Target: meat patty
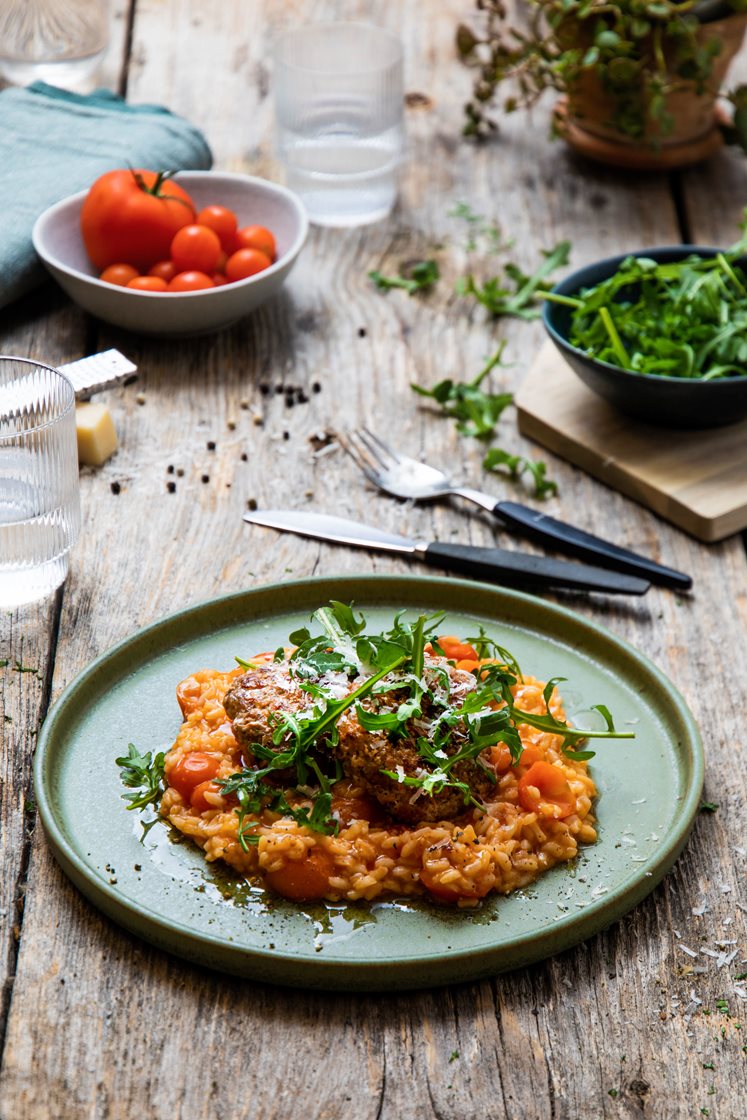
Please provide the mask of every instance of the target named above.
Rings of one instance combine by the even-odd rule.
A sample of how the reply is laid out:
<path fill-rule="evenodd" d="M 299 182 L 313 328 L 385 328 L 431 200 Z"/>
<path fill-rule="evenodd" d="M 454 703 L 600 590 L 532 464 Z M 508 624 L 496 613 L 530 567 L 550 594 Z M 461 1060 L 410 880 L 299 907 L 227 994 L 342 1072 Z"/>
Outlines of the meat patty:
<path fill-rule="evenodd" d="M 439 792 L 428 794 L 414 787 L 392 779 L 381 771 L 386 770 L 412 777 L 425 777 L 432 769 L 420 753 L 415 740 L 428 729 L 417 724 L 428 722 L 437 712 L 429 711 L 425 700 L 423 707 L 422 721 L 410 721 L 407 735 L 392 742 L 385 731 L 366 731 L 361 727 L 354 709 L 347 710 L 338 721 L 339 741 L 336 752 L 347 775 L 362 786 L 398 820 L 409 823 L 452 819 L 462 814 L 466 809 L 462 791 L 447 786 Z M 474 758 L 457 762 L 450 772 L 452 777 L 468 784 L 476 799 L 486 798 L 495 786 L 494 778 Z M 449 673 L 451 697 L 462 696 L 474 689 L 476 683 L 473 675 L 449 665 L 440 658 L 436 664 Z M 364 700 L 363 707 L 372 711 L 396 710 L 402 698 L 402 693 L 395 691 Z M 447 756 L 455 753 L 467 739 L 466 727 L 457 725 L 453 730 L 450 744 L 446 749 Z M 425 667 L 429 687 L 439 689 L 432 667 Z"/>
<path fill-rule="evenodd" d="M 424 777 L 431 768 L 417 749 L 417 737 L 427 732 L 427 724 L 438 712 L 427 707 L 431 701 L 425 698 L 421 720 L 411 720 L 407 735 L 392 742 L 385 731 L 365 731 L 360 724 L 353 708 L 344 711 L 337 724 L 339 738 L 335 752 L 347 777 L 363 787 L 396 819 L 408 823 L 453 819 L 465 811 L 463 792 L 451 787 L 429 794 L 388 777 L 383 769 L 413 777 Z M 287 663 L 281 662 L 261 666 L 246 673 L 235 681 L 224 697 L 224 707 L 232 723 L 233 732 L 250 766 L 254 760 L 252 748 L 257 743 L 271 750 L 281 750 L 272 741 L 275 726 L 274 713 L 307 711 L 313 702 L 292 677 Z M 444 669 L 449 677 L 448 695 L 455 704 L 476 686 L 473 674 L 455 668 L 442 659 L 432 659 L 425 671 L 430 691 L 447 696 L 442 677 Z M 474 758 L 458 762 L 451 771 L 453 778 L 467 783 L 477 799 L 487 797 L 494 785 L 490 775 Z M 363 700 L 363 706 L 370 711 L 395 711 L 403 699 L 403 691 L 393 691 Z M 341 696 L 358 686 L 358 681 L 349 682 L 342 674 L 334 674 L 334 678 L 318 682 Z M 466 742 L 467 730 L 458 724 L 452 731 L 451 743 L 446 749 L 447 756 L 454 753 Z M 274 773 L 274 781 L 287 784 L 296 783 L 296 774 L 290 767 Z M 329 757 L 330 750 L 326 747 L 317 757 L 323 755 Z"/>
<path fill-rule="evenodd" d="M 279 662 L 260 666 L 239 677 L 225 695 L 223 703 L 227 714 L 232 723 L 233 733 L 249 762 L 252 757 L 252 746 L 258 743 L 267 748 L 277 750 L 272 740 L 276 725 L 271 718 L 275 713 L 299 712 L 309 707 L 310 700 L 290 675 L 287 663 Z"/>

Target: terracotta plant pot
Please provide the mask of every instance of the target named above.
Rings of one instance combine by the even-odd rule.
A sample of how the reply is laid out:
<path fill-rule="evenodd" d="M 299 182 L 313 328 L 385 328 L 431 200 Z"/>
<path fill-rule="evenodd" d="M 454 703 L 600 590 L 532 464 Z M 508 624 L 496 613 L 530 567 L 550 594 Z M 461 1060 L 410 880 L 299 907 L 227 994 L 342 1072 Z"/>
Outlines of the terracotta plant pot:
<path fill-rule="evenodd" d="M 716 100 L 729 65 L 742 44 L 747 26 L 747 11 L 701 25 L 699 37 L 703 44 L 715 38 L 721 42 L 721 49 L 714 59 L 708 89 L 699 93 L 693 82 L 683 82 L 665 98 L 665 110 L 673 119 L 673 129 L 663 133 L 656 120 L 648 120 L 641 137 L 632 137 L 618 130 L 612 122 L 621 102 L 605 87 L 595 71 L 589 70 L 580 77 L 567 97 L 560 100 L 555 108 L 558 132 L 574 149 L 591 158 L 612 166 L 644 170 L 669 169 L 698 162 L 715 152 L 723 142 Z M 563 44 L 579 40 L 568 20 L 561 31 Z"/>

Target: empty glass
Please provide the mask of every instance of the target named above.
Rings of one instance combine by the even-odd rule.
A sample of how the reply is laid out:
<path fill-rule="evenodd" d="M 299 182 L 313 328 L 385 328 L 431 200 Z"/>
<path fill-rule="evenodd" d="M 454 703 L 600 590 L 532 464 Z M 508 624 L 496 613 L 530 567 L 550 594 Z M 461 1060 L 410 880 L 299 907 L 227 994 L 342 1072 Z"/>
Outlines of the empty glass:
<path fill-rule="evenodd" d="M 0 608 L 8 609 L 40 599 L 56 589 L 67 576 L 70 551 L 80 532 L 80 511 L 74 389 L 68 380 L 55 369 L 23 358 L 0 356 Z"/>
<path fill-rule="evenodd" d="M 326 226 L 355 226 L 379 220 L 389 213 L 396 199 L 397 173 L 404 151 L 403 51 L 399 38 L 378 27 L 341 22 L 310 25 L 288 32 L 279 39 L 274 49 L 274 86 L 278 155 L 285 167 L 288 186 L 302 197 L 311 221 Z"/>
<path fill-rule="evenodd" d="M 93 74 L 101 62 L 109 42 L 109 0 L 0 0 L 0 75 L 8 81 L 21 84 L 42 80 L 64 88 L 78 86 Z"/>

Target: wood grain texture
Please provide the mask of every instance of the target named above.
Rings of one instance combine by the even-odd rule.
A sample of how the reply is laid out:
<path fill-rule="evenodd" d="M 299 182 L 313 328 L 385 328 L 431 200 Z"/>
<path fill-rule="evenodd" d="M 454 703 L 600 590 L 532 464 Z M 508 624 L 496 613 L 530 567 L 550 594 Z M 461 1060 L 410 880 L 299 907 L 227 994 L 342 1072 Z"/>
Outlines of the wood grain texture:
<path fill-rule="evenodd" d="M 549 339 L 542 345 L 516 397 L 519 430 L 541 444 L 705 542 L 717 541 L 747 528 L 747 421 L 707 430 L 668 430 L 633 420 L 619 412 L 583 384 Z"/>
<path fill-rule="evenodd" d="M 456 436 L 452 427 L 418 406 L 408 384 L 473 375 L 503 336 L 511 366 L 494 374 L 494 386 L 518 384 L 543 338 L 537 324 L 494 324 L 452 292 L 452 281 L 467 265 L 459 223 L 446 215 L 459 198 L 501 221 L 525 267 L 561 236 L 573 239 L 573 266 L 622 250 L 680 240 L 669 181 L 623 176 L 588 166 L 546 140 L 548 109 L 507 123 L 494 144 L 474 149 L 458 136 L 470 78 L 455 61 L 451 35 L 466 6 L 461 0 L 368 2 L 139 0 L 129 67 L 129 97 L 164 102 L 206 129 L 220 167 L 272 173 L 268 45 L 280 27 L 321 18 L 362 18 L 396 29 L 407 45 L 407 89 L 428 95 L 432 108 L 408 111 L 410 154 L 399 205 L 388 222 L 352 232 L 314 230 L 283 295 L 229 332 L 187 343 L 144 342 L 64 309 L 64 323 L 93 349 L 116 345 L 140 365 L 139 382 L 105 395 L 119 429 L 122 450 L 102 470 L 83 472 L 84 530 L 62 603 L 52 689 L 55 696 L 95 655 L 147 622 L 187 603 L 267 581 L 317 573 L 404 570 L 401 563 L 247 528 L 240 519 L 247 502 L 332 510 L 393 529 L 489 545 L 496 538 L 488 519 L 447 504 L 410 508 L 372 494 L 339 452 L 315 457 L 309 438 L 329 427 L 369 422 L 405 450 L 447 463 L 466 480 L 503 492 L 502 483 L 480 477 L 481 446 Z M 686 600 L 658 590 L 636 604 L 567 600 L 645 651 L 680 687 L 705 730 L 708 758 L 707 796 L 721 804 L 717 813 L 700 816 L 686 852 L 662 885 L 621 924 L 552 961 L 480 984 L 411 994 L 352 996 L 287 991 L 206 973 L 132 939 L 96 913 L 58 871 L 38 829 L 33 838 L 19 951 L 0 1080 L 1 1120 L 317 1118 L 572 1120 L 627 1117 L 739 1119 L 746 1055 L 733 976 L 744 968 L 745 779 L 736 761 L 746 700 L 746 559 L 738 539 L 707 548 L 560 460 L 545 456 L 561 490 L 546 510 L 693 573 L 697 588 Z M 428 299 L 375 293 L 365 273 L 437 251 L 445 279 Z M 62 314 L 38 309 L 28 346 L 52 346 Z M 308 405 L 287 408 L 277 384 L 314 385 Z M 535 453 L 506 414 L 499 439 L 509 449 Z M 738 957 L 727 967 L 706 953 L 720 939 L 737 941 Z M 723 996 L 731 1017 L 715 1008 Z"/>

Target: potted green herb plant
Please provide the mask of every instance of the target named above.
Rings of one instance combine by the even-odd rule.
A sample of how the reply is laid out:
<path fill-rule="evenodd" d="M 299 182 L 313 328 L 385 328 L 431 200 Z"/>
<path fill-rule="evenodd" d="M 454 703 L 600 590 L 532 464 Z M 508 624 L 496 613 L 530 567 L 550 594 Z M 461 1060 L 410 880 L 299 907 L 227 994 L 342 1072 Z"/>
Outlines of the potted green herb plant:
<path fill-rule="evenodd" d="M 477 0 L 477 8 L 485 14 L 481 33 L 461 24 L 457 31 L 457 47 L 462 60 L 478 69 L 473 95 L 466 108 L 465 134 L 481 136 L 496 126 L 485 113 L 504 88 L 511 87 L 501 101 L 505 112 L 531 107 L 547 88 L 563 94 L 554 109 L 554 131 L 581 153 L 614 166 L 642 169 L 672 168 L 696 162 L 713 153 L 726 139 L 738 141 L 747 150 L 747 86 L 726 92 L 721 89 L 729 64 L 741 46 L 747 24 L 747 0 L 532 0 L 528 0 L 520 18 L 512 23 L 502 0 Z M 733 103 L 733 118 L 718 113 L 717 97 L 726 97 Z"/>

